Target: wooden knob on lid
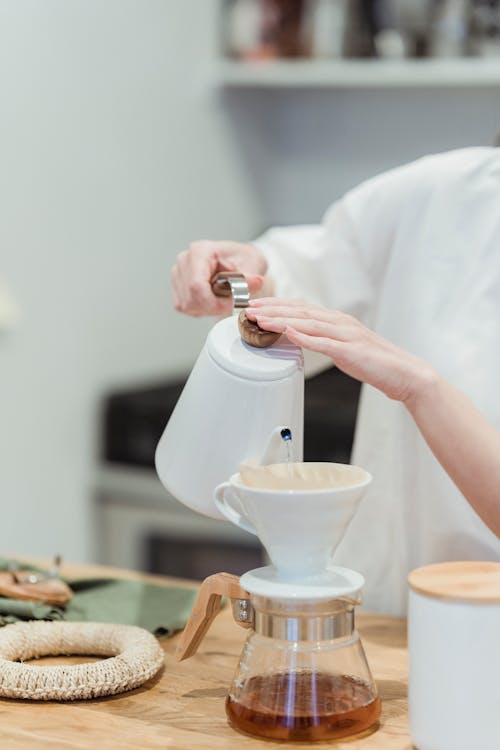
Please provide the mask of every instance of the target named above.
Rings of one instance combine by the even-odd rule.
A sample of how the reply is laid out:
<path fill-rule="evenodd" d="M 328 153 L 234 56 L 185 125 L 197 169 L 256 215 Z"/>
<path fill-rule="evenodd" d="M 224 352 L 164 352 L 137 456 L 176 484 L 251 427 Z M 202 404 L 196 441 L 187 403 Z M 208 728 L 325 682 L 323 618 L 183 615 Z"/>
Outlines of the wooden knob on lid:
<path fill-rule="evenodd" d="M 248 307 L 250 296 L 247 281 L 242 273 L 235 271 L 218 271 L 209 279 L 214 295 L 221 297 L 233 297 L 233 308 L 244 308 Z M 243 309 L 238 318 L 238 324 L 241 337 L 248 345 L 258 348 L 265 348 L 270 346 L 278 340 L 281 334 L 264 330 L 256 323 L 249 320 Z"/>
<path fill-rule="evenodd" d="M 276 342 L 282 334 L 280 333 L 267 331 L 263 329 L 256 323 L 248 319 L 244 310 L 242 310 L 239 315 L 238 320 L 238 325 L 241 337 L 245 342 L 254 347 L 259 348 L 265 348 L 270 346 Z"/>

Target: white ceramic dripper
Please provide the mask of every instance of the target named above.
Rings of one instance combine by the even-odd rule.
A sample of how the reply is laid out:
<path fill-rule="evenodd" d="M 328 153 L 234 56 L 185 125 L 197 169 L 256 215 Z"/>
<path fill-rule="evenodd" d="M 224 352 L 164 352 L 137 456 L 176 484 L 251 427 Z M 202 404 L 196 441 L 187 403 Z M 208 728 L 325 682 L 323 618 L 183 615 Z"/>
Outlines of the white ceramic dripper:
<path fill-rule="evenodd" d="M 240 474 L 233 475 L 230 480 L 218 486 L 215 491 L 215 504 L 221 514 L 236 525 L 258 536 L 266 550 L 280 580 L 291 582 L 319 582 L 328 572 L 333 553 L 340 542 L 371 480 L 371 474 L 356 466 L 312 463 L 300 465 L 317 474 L 323 466 L 326 478 L 330 468 L 338 466 L 344 477 L 342 486 L 329 486 L 313 489 L 271 489 L 244 485 Z"/>

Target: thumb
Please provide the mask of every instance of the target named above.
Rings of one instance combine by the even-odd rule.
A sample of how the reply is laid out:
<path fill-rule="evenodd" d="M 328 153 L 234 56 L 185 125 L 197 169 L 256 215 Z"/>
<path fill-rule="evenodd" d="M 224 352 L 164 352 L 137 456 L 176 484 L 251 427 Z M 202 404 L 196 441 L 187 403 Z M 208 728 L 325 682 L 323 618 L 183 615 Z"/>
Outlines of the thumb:
<path fill-rule="evenodd" d="M 264 283 L 264 277 L 260 275 L 243 273 L 248 284 L 250 294 L 257 292 L 261 289 Z M 230 260 L 226 259 L 219 259 L 217 270 L 220 271 L 239 271 L 236 264 Z"/>
<path fill-rule="evenodd" d="M 260 275 L 245 274 L 245 277 L 248 284 L 250 294 L 256 293 L 262 288 L 264 281 L 264 277 Z"/>

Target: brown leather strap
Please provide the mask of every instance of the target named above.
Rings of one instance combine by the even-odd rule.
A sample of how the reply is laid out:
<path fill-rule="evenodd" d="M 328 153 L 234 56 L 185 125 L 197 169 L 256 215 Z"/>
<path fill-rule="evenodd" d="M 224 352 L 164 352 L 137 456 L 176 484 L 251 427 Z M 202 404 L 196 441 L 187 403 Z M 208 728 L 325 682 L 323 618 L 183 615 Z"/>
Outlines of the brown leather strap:
<path fill-rule="evenodd" d="M 25 582 L 21 583 L 17 582 L 11 572 L 0 572 L 0 595 L 13 599 L 38 601 L 44 603 L 62 606 L 66 604 L 72 597 L 73 593 L 67 584 L 58 579 L 52 579 L 42 580 L 36 583 Z"/>

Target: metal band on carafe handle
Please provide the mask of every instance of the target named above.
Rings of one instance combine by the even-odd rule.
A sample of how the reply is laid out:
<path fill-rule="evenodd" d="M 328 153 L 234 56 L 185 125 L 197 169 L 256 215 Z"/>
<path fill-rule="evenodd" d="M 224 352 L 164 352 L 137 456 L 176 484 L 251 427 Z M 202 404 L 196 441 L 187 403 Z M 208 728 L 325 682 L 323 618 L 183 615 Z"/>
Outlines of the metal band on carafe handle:
<path fill-rule="evenodd" d="M 221 271 L 215 273 L 210 280 L 211 287 L 214 294 L 219 297 L 232 297 L 233 301 L 233 307 L 236 309 L 249 307 L 250 295 L 248 284 L 246 278 L 242 273 L 235 271 Z"/>
<path fill-rule="evenodd" d="M 251 602 L 251 594 L 240 585 L 238 576 L 226 573 L 217 573 L 205 579 L 202 583 L 187 624 L 180 638 L 176 651 L 176 656 L 179 661 L 194 655 L 214 619 L 220 611 L 222 596 L 227 597 L 231 602 L 233 618 L 238 625 L 245 628 L 252 628 L 260 635 L 281 640 L 314 642 L 349 637 L 354 631 L 354 607 L 361 602 L 358 597 L 341 597 L 314 604 L 310 602 L 303 603 L 294 601 L 280 602 L 257 596 Z"/>

